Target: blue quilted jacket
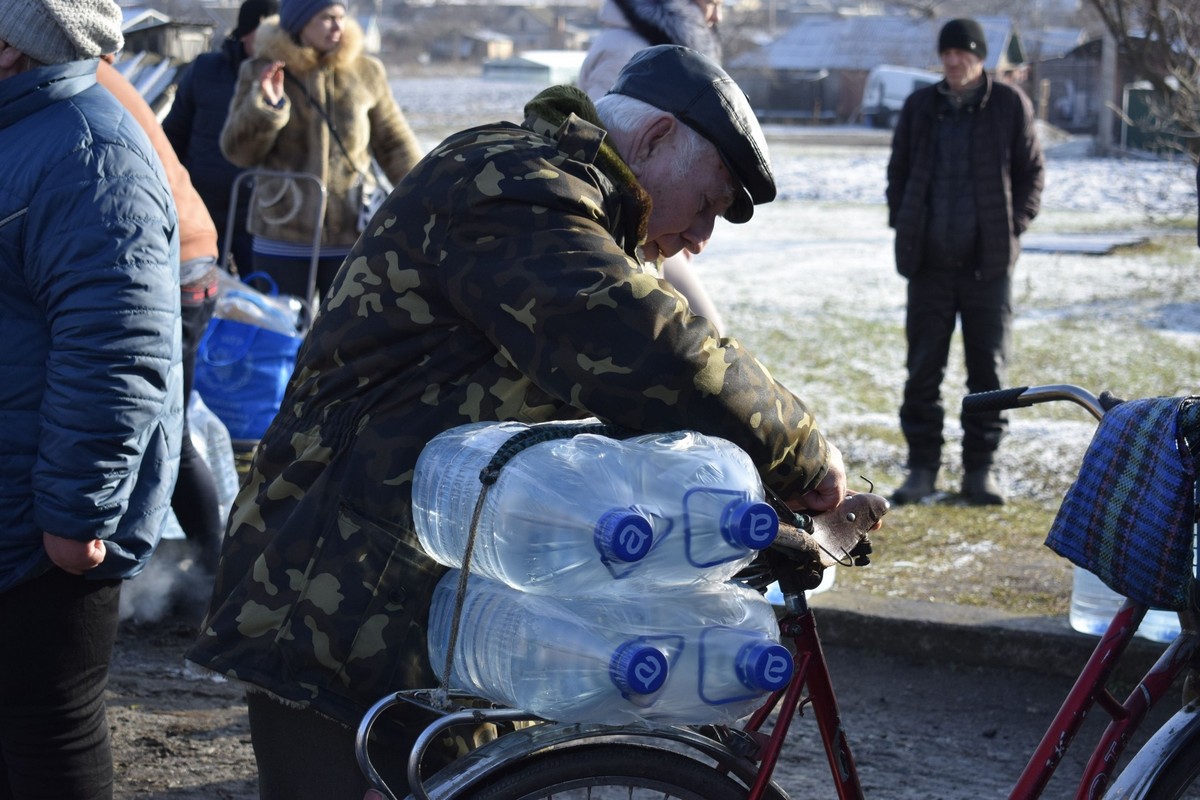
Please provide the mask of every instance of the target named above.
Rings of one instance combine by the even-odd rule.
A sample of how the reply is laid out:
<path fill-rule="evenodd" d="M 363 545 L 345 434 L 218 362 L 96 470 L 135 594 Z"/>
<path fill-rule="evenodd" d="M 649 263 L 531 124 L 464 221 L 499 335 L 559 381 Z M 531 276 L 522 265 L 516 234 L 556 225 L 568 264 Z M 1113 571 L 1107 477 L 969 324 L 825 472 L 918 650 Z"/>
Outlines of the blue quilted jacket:
<path fill-rule="evenodd" d="M 122 579 L 140 572 L 156 546 L 177 474 L 182 418 L 177 223 L 163 169 L 140 127 L 95 79 L 96 60 L 38 68 L 0 81 L 0 592 L 44 572 L 51 565 L 42 547 L 42 531 L 83 541 L 101 537 L 107 545 L 107 559 L 87 576 Z"/>

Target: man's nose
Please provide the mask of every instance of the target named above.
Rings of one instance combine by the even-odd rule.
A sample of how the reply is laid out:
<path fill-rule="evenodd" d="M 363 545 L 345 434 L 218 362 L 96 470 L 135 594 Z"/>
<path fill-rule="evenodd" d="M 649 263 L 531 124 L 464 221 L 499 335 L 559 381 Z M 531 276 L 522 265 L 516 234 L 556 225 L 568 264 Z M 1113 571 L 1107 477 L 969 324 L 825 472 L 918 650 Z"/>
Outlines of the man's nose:
<path fill-rule="evenodd" d="M 705 248 L 713 233 L 715 220 L 711 218 L 700 219 L 683 234 L 687 249 L 694 254 L 699 254 Z"/>

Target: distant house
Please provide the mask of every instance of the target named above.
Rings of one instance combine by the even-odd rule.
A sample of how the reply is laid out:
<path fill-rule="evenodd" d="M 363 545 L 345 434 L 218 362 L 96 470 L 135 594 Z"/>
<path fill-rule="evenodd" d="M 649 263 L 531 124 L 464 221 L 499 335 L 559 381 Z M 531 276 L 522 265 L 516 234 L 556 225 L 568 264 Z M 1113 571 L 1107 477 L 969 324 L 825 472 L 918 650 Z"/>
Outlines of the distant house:
<path fill-rule="evenodd" d="M 154 9 L 145 7 L 123 7 L 122 29 L 125 39 L 124 52 L 130 53 L 147 52 L 157 54 L 176 63 L 188 63 L 197 56 L 211 49 L 216 22 L 209 16 L 193 19 L 173 18 Z"/>
<path fill-rule="evenodd" d="M 161 120 L 169 110 L 181 67 L 212 48 L 214 32 L 219 24 L 212 16 L 200 14 L 188 19 L 173 18 L 155 9 L 138 6 L 122 7 L 122 30 L 125 42 L 114 65 L 137 89 Z"/>
<path fill-rule="evenodd" d="M 578 50 L 557 50 L 553 51 L 528 51 L 510 58 L 484 61 L 482 74 L 485 79 L 502 80 L 525 81 L 546 86 L 558 84 L 572 84 L 576 81 L 586 53 Z"/>
<path fill-rule="evenodd" d="M 477 63 L 491 59 L 501 59 L 511 57 L 514 51 L 514 44 L 511 38 L 499 32 L 483 29 L 477 29 L 470 31 L 452 31 L 436 38 L 429 45 L 429 55 L 434 59 L 444 61 L 460 61 Z"/>
<path fill-rule="evenodd" d="M 587 37 L 582 29 L 568 22 L 568 17 L 557 8 L 512 5 L 490 2 L 438 3 L 409 9 L 403 18 L 403 30 L 431 59 L 478 63 L 490 59 L 502 59 L 529 51 L 584 50 Z"/>
<path fill-rule="evenodd" d="M 945 20 L 916 19 L 898 15 L 841 16 L 836 14 L 807 17 L 766 45 L 733 59 L 726 67 L 748 96 L 761 119 L 838 123 L 857 122 L 867 76 L 872 68 L 881 64 L 941 71 L 936 46 L 938 33 Z M 989 43 L 985 66 L 993 73 L 1020 80 L 1026 59 L 1022 44 L 1007 16 L 977 16 Z"/>
<path fill-rule="evenodd" d="M 567 24 L 566 18 L 553 7 L 517 6 L 496 6 L 489 14 L 489 26 L 512 39 L 515 51 L 540 50 L 585 49 L 587 40 L 586 33 L 573 26 Z"/>

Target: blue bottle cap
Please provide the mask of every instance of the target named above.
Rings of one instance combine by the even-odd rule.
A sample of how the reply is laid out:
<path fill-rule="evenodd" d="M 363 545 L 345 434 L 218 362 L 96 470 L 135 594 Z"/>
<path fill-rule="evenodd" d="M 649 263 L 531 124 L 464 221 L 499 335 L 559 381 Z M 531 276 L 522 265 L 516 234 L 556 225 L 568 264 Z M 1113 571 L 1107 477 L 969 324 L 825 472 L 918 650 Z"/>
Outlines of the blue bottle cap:
<path fill-rule="evenodd" d="M 749 688 L 766 691 L 772 691 L 783 688 L 791 679 L 794 668 L 793 658 L 787 648 L 780 644 L 768 641 L 760 641 L 744 645 L 739 651 L 735 661 L 738 679 Z"/>
<path fill-rule="evenodd" d="M 768 503 L 760 501 L 742 501 L 731 502 L 725 509 L 722 520 L 722 531 L 727 541 L 731 544 L 754 550 L 760 550 L 770 546 L 777 536 L 779 523 L 777 514 Z"/>
<path fill-rule="evenodd" d="M 630 694 L 647 695 L 658 691 L 663 685 L 667 677 L 669 667 L 666 655 L 657 648 L 639 641 L 633 640 L 624 643 L 616 650 L 610 662 L 609 670 L 612 681 L 623 693 Z"/>
<path fill-rule="evenodd" d="M 617 508 L 606 512 L 596 524 L 594 535 L 595 546 L 606 561 L 632 562 L 638 561 L 648 554 L 653 544 L 653 527 L 650 520 L 630 508 Z"/>

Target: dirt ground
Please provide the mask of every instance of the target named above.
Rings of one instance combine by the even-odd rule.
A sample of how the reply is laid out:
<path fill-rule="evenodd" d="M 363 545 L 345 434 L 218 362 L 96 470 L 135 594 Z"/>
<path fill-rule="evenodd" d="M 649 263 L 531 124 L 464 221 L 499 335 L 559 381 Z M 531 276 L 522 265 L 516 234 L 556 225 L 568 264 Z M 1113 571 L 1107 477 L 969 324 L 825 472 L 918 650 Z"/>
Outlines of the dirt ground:
<path fill-rule="evenodd" d="M 151 798 L 248 800 L 257 797 L 255 766 L 241 690 L 229 685 L 187 675 L 180 654 L 195 628 L 180 618 L 147 626 L 127 625 L 122 627 L 120 649 L 114 664 L 108 694 L 109 725 L 113 735 L 117 798 Z"/>
<path fill-rule="evenodd" d="M 131 616 L 121 623 L 107 691 L 109 723 L 113 741 L 117 799 L 125 800 L 158 798 L 176 800 L 249 800 L 257 797 L 256 772 L 242 690 L 226 681 L 217 681 L 186 665 L 181 656 L 196 634 L 202 615 L 206 580 L 194 578 L 174 560 L 170 541 L 163 544 L 146 572 L 123 587 L 123 611 Z"/>

